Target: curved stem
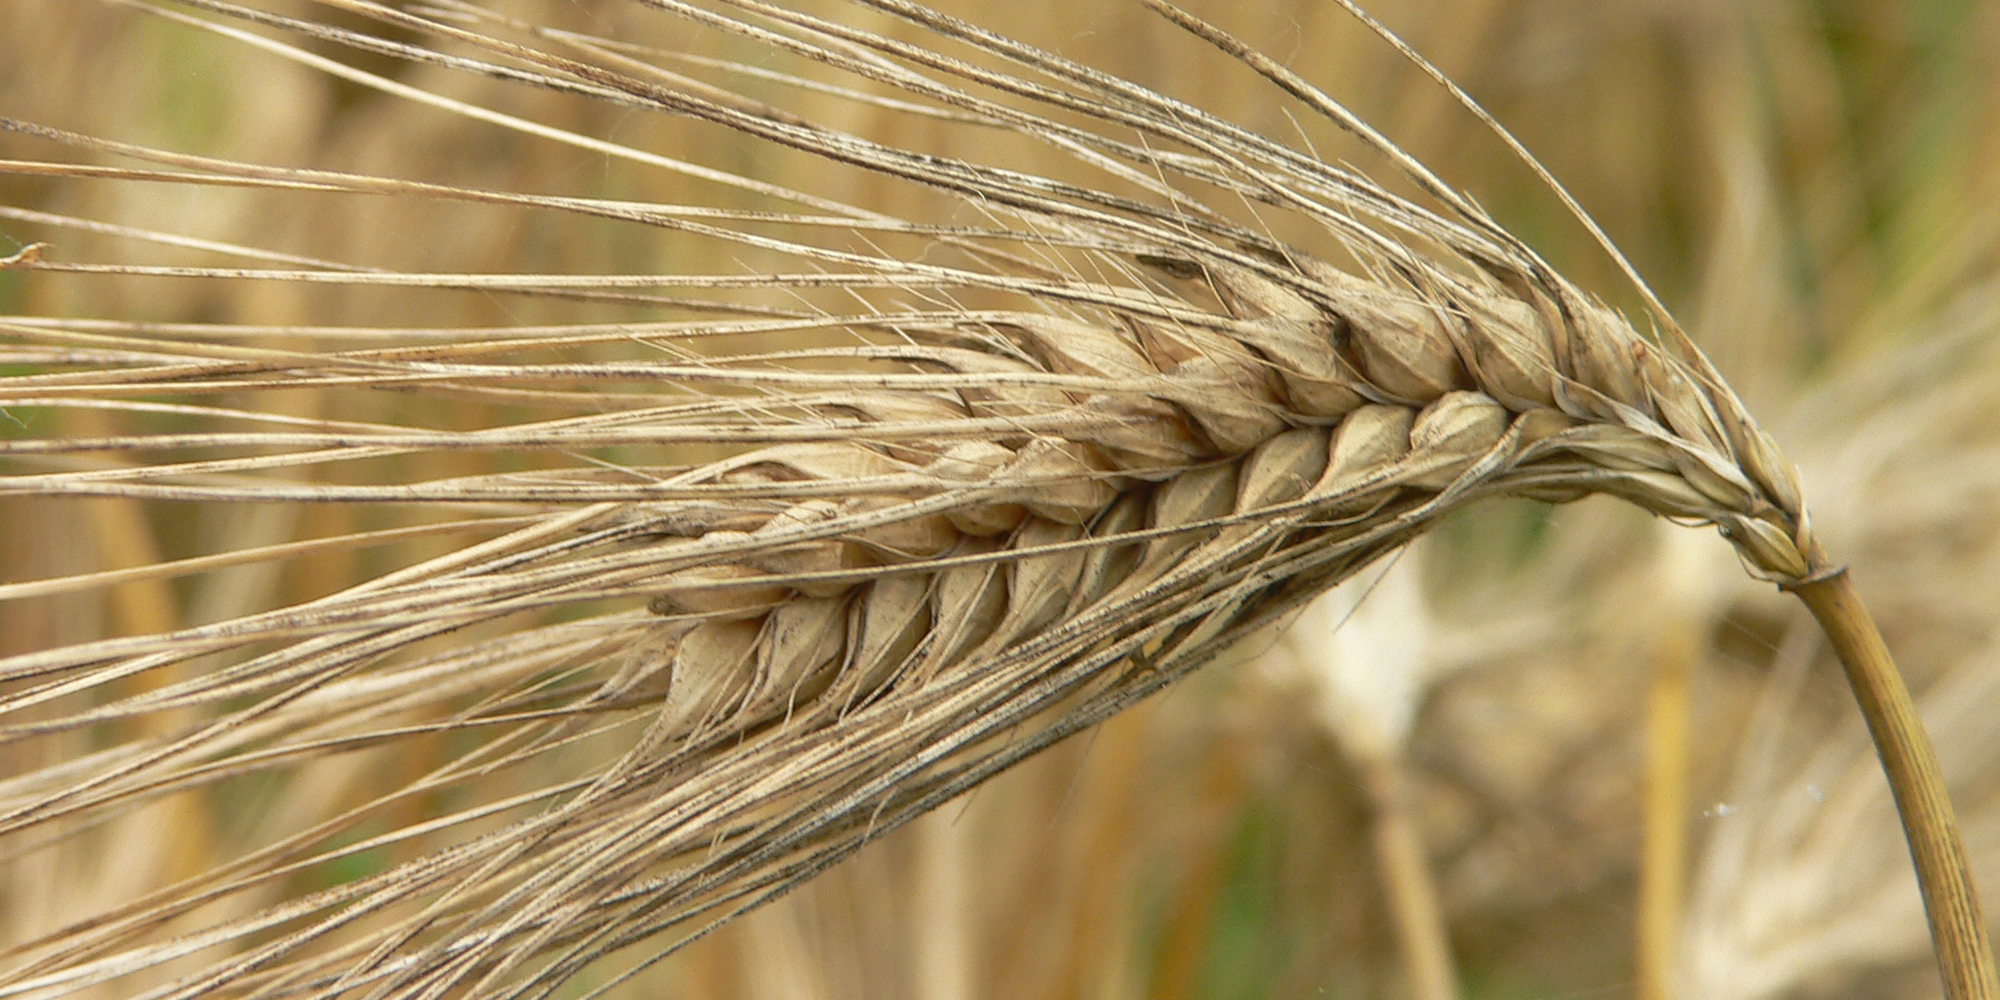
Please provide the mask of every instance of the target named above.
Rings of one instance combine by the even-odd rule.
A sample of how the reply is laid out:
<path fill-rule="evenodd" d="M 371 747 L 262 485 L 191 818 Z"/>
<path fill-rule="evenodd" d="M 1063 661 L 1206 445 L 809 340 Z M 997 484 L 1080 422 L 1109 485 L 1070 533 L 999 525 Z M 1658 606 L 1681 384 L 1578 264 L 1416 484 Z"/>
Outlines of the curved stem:
<path fill-rule="evenodd" d="M 1938 965 L 1948 1000 L 2000 1000 L 2000 982 L 1967 857 L 1936 757 L 1907 689 L 1875 625 L 1843 569 L 1788 588 L 1804 602 L 1821 625 L 1845 669 L 1880 756 L 1909 844 L 1927 913 Z"/>

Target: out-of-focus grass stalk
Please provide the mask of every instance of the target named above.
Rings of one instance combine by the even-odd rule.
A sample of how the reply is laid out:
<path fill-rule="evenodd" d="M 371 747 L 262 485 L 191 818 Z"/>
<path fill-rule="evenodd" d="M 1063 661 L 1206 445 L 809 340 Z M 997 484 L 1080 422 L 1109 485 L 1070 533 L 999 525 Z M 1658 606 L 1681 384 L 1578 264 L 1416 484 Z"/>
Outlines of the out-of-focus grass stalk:
<path fill-rule="evenodd" d="M 966 828 L 958 822 L 958 808 L 934 811 L 914 823 L 917 846 L 916 896 L 917 924 L 915 968 L 916 995 L 937 1000 L 974 1000 L 976 992 L 970 886 L 975 861 Z"/>
<path fill-rule="evenodd" d="M 1443 909 L 1414 810 L 1408 770 L 1400 759 L 1357 762 L 1371 809 L 1372 840 L 1385 896 L 1394 925 L 1412 1000 L 1457 1000 L 1459 993 L 1456 970 Z"/>
<path fill-rule="evenodd" d="M 200 791 L 186 791 L 164 797 L 115 822 L 110 831 L 112 854 L 123 862 L 106 868 L 107 883 L 97 888 L 114 898 L 137 893 L 146 881 L 161 875 L 174 882 L 207 869 L 214 856 L 215 825 Z M 141 502 L 125 498 L 105 498 L 86 502 L 88 522 L 102 564 L 109 570 L 135 569 L 162 563 L 161 549 Z M 111 625 L 117 634 L 135 636 L 169 632 L 182 620 L 174 593 L 164 578 L 131 579 L 106 589 Z M 144 739 L 168 735 L 194 720 L 192 711 L 184 709 L 151 714 L 130 722 L 133 738 Z M 156 690 L 184 678 L 185 666 L 178 664 L 129 679 L 117 686 L 120 694 L 130 697 Z M 112 424 L 103 410 L 81 409 L 66 416 L 73 433 L 85 436 L 111 433 Z M 172 831 L 172 837 L 161 837 L 162 831 Z"/>
<path fill-rule="evenodd" d="M 1673 1000 L 1687 856 L 1689 683 L 1699 651 L 1693 622 L 1676 617 L 1663 627 L 1652 659 L 1645 718 L 1646 770 L 1636 949 L 1639 1000 Z"/>
<path fill-rule="evenodd" d="M 1721 610 L 1719 579 L 1728 571 L 1727 557 L 1707 539 L 1671 529 L 1661 532 L 1653 588 L 1656 600 L 1643 722 L 1645 767 L 1635 953 L 1637 991 L 1642 1000 L 1675 1000 L 1680 972 L 1679 930 L 1683 919 L 1689 848 L 1689 785 L 1694 753 L 1690 746 L 1691 684 L 1707 653 L 1709 625 Z"/>
<path fill-rule="evenodd" d="M 1369 813 L 1370 840 L 1383 895 L 1392 923 L 1410 996 L 1418 1000 L 1455 1000 L 1460 992 L 1448 928 L 1415 807 L 1415 790 L 1409 760 L 1409 739 L 1423 694 L 1444 673 L 1430 636 L 1439 627 L 1429 611 L 1421 580 L 1426 547 L 1420 543 L 1385 561 L 1379 572 L 1367 574 L 1322 597 L 1305 611 L 1272 654 L 1288 659 L 1293 670 L 1305 674 L 1317 691 L 1318 718 L 1357 773 Z"/>

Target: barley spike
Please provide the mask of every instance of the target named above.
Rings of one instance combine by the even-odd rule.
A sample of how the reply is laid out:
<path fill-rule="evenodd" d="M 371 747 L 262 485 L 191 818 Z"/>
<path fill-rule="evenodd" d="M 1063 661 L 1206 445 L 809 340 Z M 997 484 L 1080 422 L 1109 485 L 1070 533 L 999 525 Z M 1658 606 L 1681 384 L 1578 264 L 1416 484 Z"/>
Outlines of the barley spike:
<path fill-rule="evenodd" d="M 100 987 L 147 997 L 545 997 L 598 957 L 657 934 L 664 950 L 822 870 L 877 835 L 1188 673 L 1470 502 L 1615 494 L 1661 516 L 1719 528 L 1755 575 L 1807 593 L 1833 575 L 1782 452 L 1679 330 L 1656 339 L 1562 277 L 1478 209 L 1335 103 L 1220 32 L 1158 0 L 1146 4 L 1359 134 L 1425 189 L 1421 201 L 1145 88 L 903 0 L 857 0 L 860 27 L 752 0 L 642 0 L 646 15 L 769 54 L 772 88 L 992 139 L 1059 164 L 1043 169 L 872 138 L 782 102 L 690 78 L 702 65 L 622 40 L 521 22 L 472 4 L 316 0 L 326 22 L 227 0 L 104 0 L 119 17 L 149 17 L 515 141 L 549 142 L 711 194 L 711 202 L 557 195 L 181 152 L 8 118 L 0 126 L 41 151 L 0 171 L 66 185 L 167 185 L 268 206 L 290 196 L 633 227 L 674 246 L 675 272 L 486 273 L 347 261 L 44 212 L 38 225 L 174 251 L 167 265 L 52 237 L 0 260 L 29 285 L 282 288 L 313 302 L 459 295 L 569 321 L 446 327 L 146 320 L 54 310 L 0 319 L 0 409 L 114 417 L 103 433 L 25 431 L 0 439 L 0 496 L 451 511 L 450 518 L 377 529 L 453 539 L 440 553 L 332 593 L 153 634 L 90 639 L 0 658 L 0 740 L 76 748 L 109 731 L 127 738 L 0 780 L 0 844 L 44 845 L 170 796 L 447 733 L 464 743 L 385 795 L 319 808 L 185 877 L 7 949 L 0 997 L 69 995 Z M 603 105 L 870 179 L 917 207 L 897 214 L 765 176 L 543 123 L 499 105 L 521 93 Z M 377 848 L 400 859 L 378 871 L 287 896 L 298 876 Z M 479 426 L 379 405 L 379 399 L 435 398 L 495 417 Z M 186 560 L 162 572 L 294 557 L 306 548 L 271 546 Z M 109 574 L 12 586 L 18 596 L 111 584 Z M 447 801 L 441 811 L 359 841 L 339 837 Z"/>

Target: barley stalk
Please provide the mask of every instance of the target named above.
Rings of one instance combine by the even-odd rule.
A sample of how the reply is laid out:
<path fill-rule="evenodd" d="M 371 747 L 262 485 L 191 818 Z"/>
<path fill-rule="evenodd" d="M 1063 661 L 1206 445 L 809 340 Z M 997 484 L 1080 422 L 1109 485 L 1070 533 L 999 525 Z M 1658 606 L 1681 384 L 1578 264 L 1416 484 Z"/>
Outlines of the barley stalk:
<path fill-rule="evenodd" d="M 1370 835 L 1411 998 L 1415 1000 L 1456 1000 L 1459 980 L 1442 905 L 1422 837 L 1408 745 L 1422 695 L 1451 670 L 1426 640 L 1436 626 L 1421 591 L 1422 540 L 1392 555 L 1387 564 L 1359 576 L 1308 605 L 1263 659 L 1269 666 L 1291 674 L 1316 694 L 1314 713 L 1356 772 L 1370 809 Z"/>
<path fill-rule="evenodd" d="M 194 430 L 9 436 L 0 495 L 451 507 L 473 517 L 392 531 L 473 534 L 478 540 L 333 595 L 219 622 L 38 650 L 0 660 L 0 740 L 55 747 L 149 717 L 175 724 L 0 781 L 0 836 L 35 851 L 160 797 L 436 734 L 466 734 L 470 747 L 394 792 L 263 840 L 203 872 L 11 948 L 4 996 L 59 995 L 106 984 L 148 996 L 545 996 L 596 958 L 665 931 L 681 941 L 820 872 L 877 835 L 1172 682 L 1469 502 L 1613 493 L 1664 517 L 1719 527 L 1753 571 L 1826 608 L 1849 608 L 1842 576 L 1818 548 L 1792 466 L 1677 327 L 1649 339 L 1324 94 L 1182 11 L 1149 5 L 1378 149 L 1427 195 L 1423 202 L 1135 85 L 901 0 L 856 3 L 924 42 L 750 1 L 642 0 L 652 11 L 854 81 L 832 98 L 1053 152 L 1094 182 L 877 142 L 681 75 L 664 53 L 524 23 L 454 1 L 411 10 L 360 0 L 317 0 L 348 20 L 322 23 L 217 0 L 105 1 L 474 122 L 731 190 L 753 208 L 532 194 L 195 155 L 5 118 L 0 126 L 49 150 L 0 171 L 56 180 L 467 204 L 645 227 L 705 250 L 686 259 L 784 261 L 741 272 L 486 274 L 380 268 L 42 212 L 37 222 L 210 255 L 193 264 L 80 259 L 38 243 L 0 261 L 34 281 L 272 282 L 285 287 L 472 292 L 532 303 L 643 307 L 677 319 L 440 330 L 6 316 L 1 406 L 170 419 Z M 556 128 L 321 55 L 326 47 L 716 126 L 748 142 L 870 174 L 944 208 L 900 215 Z M 298 389 L 343 396 L 416 391 L 522 416 L 474 429 L 275 409 L 258 400 Z M 1952 997 L 1993 996 L 1967 884 L 1932 900 Z M 8 587 L 6 596 L 54 593 L 295 554 L 280 547 Z M 375 848 L 409 854 L 388 869 L 287 897 L 287 879 Z M 1949 803 L 1928 798 L 1912 830 L 1922 868 L 1949 856 Z M 431 476 L 411 460 L 455 451 L 520 460 L 518 472 Z M 458 802 L 430 819 L 351 844 L 330 838 L 422 801 Z M 1856 683 L 1892 716 L 1900 687 L 1884 660 L 1860 657 Z M 1317 231 L 1317 252 L 1275 235 L 1267 214 Z M 347 471 L 382 467 L 412 473 L 390 482 Z M 1845 610 L 1822 620 L 1847 635 L 1860 621 Z M 1892 779 L 1912 771 L 1885 741 Z"/>

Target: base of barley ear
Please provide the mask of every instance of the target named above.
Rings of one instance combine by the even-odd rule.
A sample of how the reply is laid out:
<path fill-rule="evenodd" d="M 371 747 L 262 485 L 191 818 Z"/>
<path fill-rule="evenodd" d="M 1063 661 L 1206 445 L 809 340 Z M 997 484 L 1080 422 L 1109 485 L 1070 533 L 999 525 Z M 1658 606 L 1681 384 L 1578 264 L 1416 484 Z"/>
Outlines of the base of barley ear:
<path fill-rule="evenodd" d="M 1908 690 L 1874 622 L 1842 566 L 1785 588 L 1797 595 L 1820 623 L 1844 668 L 1881 759 L 1913 857 L 1947 1000 L 2000 1000 L 2000 980 L 1965 849 L 1936 756 Z"/>

